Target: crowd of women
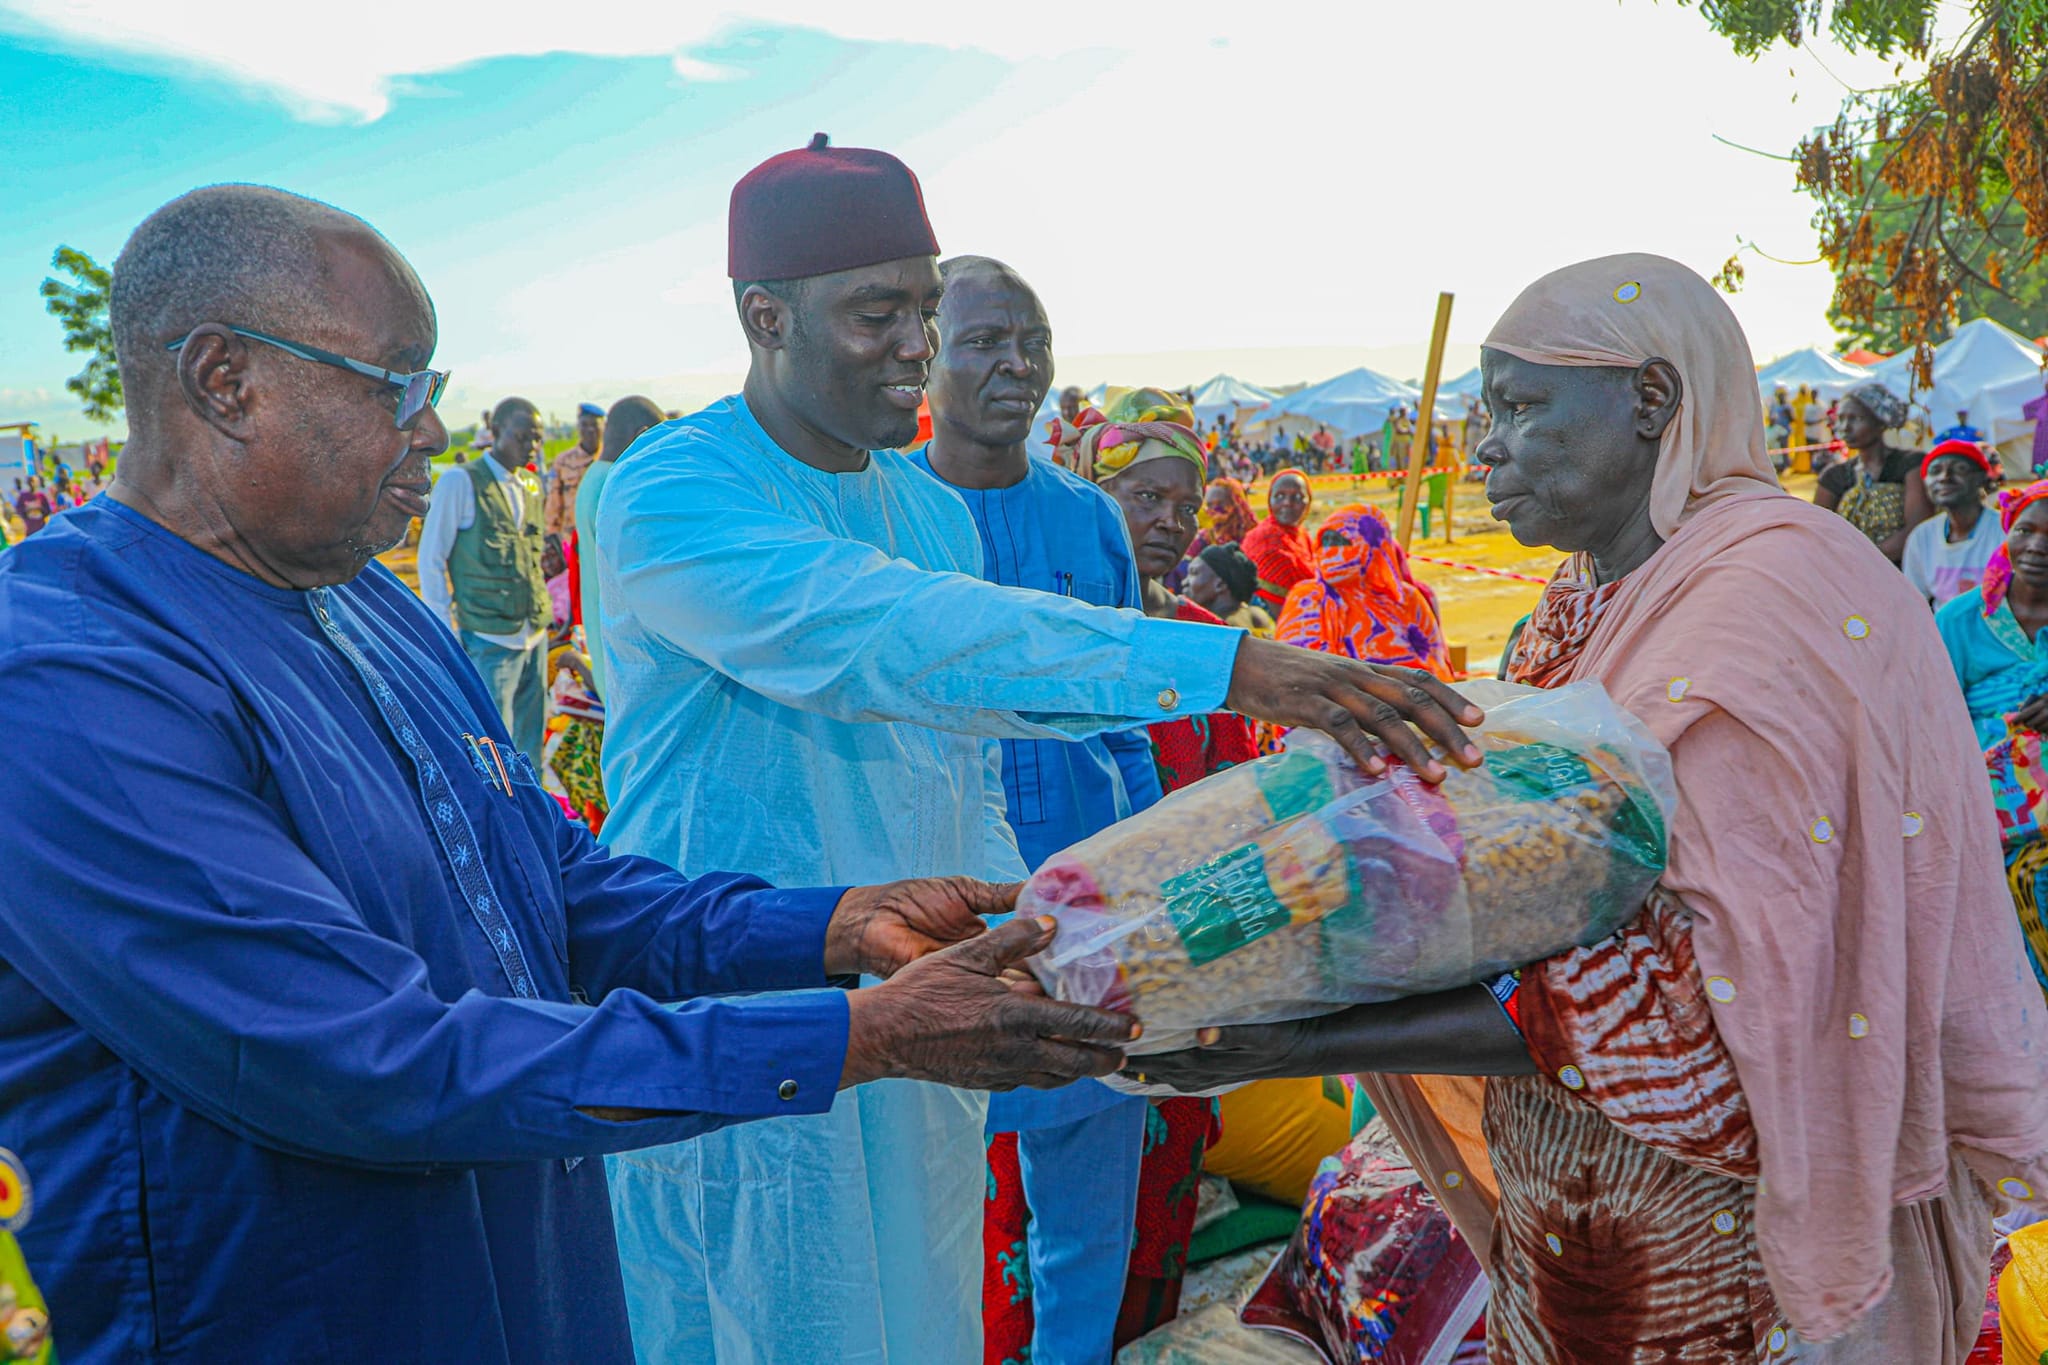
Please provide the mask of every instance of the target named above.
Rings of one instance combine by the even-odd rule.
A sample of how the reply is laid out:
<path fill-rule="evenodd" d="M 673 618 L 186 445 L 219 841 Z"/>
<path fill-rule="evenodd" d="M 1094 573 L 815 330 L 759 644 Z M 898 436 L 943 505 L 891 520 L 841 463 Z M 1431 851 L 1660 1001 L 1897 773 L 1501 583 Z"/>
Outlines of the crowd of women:
<path fill-rule="evenodd" d="M 1836 511 L 1903 570 L 1908 583 L 1936 609 L 1936 622 L 1987 764 L 2006 852 L 2009 884 L 2035 979 L 2048 991 L 2048 927 L 2042 920 L 2048 848 L 2034 811 L 2040 792 L 2039 735 L 2048 725 L 2048 651 L 2036 652 L 2035 637 L 2048 615 L 2048 506 L 2048 480 L 1999 490 L 2002 468 L 1982 444 L 1950 432 L 1923 454 L 1892 443 L 1908 421 L 1908 404 L 1880 383 L 1869 382 L 1851 391 L 1838 402 L 1835 431 L 1848 456 L 1822 472 L 1814 495 L 1817 506 Z"/>

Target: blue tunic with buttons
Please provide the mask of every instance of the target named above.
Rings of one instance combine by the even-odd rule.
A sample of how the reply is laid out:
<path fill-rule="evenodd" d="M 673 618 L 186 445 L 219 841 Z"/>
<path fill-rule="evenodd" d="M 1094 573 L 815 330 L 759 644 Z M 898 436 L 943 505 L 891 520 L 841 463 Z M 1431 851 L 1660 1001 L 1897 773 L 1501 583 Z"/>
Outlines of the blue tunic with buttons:
<path fill-rule="evenodd" d="M 823 934 L 837 891 L 781 891 L 730 873 L 689 880 L 651 860 L 608 855 L 538 787 L 455 640 L 394 576 L 374 565 L 348 584 L 304 593 L 273 588 L 203 553 L 110 498 L 99 498 L 0 558 L 0 698 L 12 723 L 0 770 L 9 801 L 0 840 L 0 1144 L 21 1156 L 33 1185 L 33 1210 L 19 1240 L 51 1304 L 55 1342 L 64 1361 L 632 1360 L 603 1162 L 581 1158 L 688 1138 L 746 1118 L 829 1109 L 845 1055 L 845 998 L 822 983 Z M 660 1118 L 607 1122 L 583 1109 L 654 1110 Z"/>

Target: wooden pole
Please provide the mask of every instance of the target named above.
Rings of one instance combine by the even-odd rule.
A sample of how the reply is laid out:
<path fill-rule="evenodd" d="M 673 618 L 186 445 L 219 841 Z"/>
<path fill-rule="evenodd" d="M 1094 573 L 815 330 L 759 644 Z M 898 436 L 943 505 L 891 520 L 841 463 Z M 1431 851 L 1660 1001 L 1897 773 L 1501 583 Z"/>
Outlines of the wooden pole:
<path fill-rule="evenodd" d="M 1398 530 L 1400 542 L 1405 551 L 1411 542 L 1423 469 L 1434 421 L 1433 412 L 1453 298 L 1451 292 L 1440 292 L 1423 383 L 1421 403 L 1410 448 Z"/>

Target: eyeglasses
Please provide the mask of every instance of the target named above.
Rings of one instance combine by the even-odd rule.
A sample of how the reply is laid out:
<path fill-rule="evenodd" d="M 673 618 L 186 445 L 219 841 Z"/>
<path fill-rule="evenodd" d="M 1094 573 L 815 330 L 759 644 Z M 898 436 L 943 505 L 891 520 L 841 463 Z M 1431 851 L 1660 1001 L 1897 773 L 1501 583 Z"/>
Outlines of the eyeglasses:
<path fill-rule="evenodd" d="M 228 330 L 236 335 L 266 343 L 302 359 L 343 369 L 384 382 L 400 390 L 401 395 L 395 418 L 396 428 L 409 430 L 428 407 L 437 406 L 449 381 L 451 372 L 428 369 L 410 373 L 397 372 L 302 343 L 290 341 L 251 329 L 229 326 Z M 190 333 L 166 344 L 166 351 L 177 352 L 190 338 Z"/>

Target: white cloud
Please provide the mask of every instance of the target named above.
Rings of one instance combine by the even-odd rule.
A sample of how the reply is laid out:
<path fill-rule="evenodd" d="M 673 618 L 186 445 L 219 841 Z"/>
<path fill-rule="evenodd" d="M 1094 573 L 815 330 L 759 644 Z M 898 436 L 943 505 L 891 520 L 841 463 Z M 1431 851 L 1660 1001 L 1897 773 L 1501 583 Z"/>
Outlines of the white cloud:
<path fill-rule="evenodd" d="M 1014 8 L 960 4 L 952 0 L 903 0 L 887 5 L 851 5 L 832 0 L 767 0 L 738 7 L 643 0 L 584 0 L 580 3 L 419 3 L 415 0 L 358 0 L 342 5 L 279 3 L 238 6 L 226 22 L 216 6 L 184 0 L 4 0 L 0 5 L 38 28 L 86 48 L 130 53 L 187 64 L 273 95 L 302 117 L 324 121 L 369 121 L 386 113 L 396 82 L 493 57 L 565 52 L 602 56 L 674 55 L 680 76 L 715 80 L 721 70 L 690 54 L 738 24 L 812 27 L 852 39 L 971 46 L 1014 57 L 1043 56 L 1123 41 L 1184 45 L 1198 43 L 1230 21 L 1231 7 L 1216 3 L 1172 4 L 1134 0 L 1112 6 L 1052 0 L 1033 6 L 1025 21 Z"/>
<path fill-rule="evenodd" d="M 1010 73 L 965 107 L 934 107 L 927 132 L 893 147 L 920 172 L 943 245 L 1009 258 L 1046 296 L 1070 379 L 1187 379 L 1202 375 L 1079 373 L 1081 355 L 1136 370 L 1151 352 L 1224 365 L 1234 353 L 1257 380 L 1315 379 L 1263 367 L 1339 354 L 1419 355 L 1438 289 L 1457 292 L 1452 337 L 1464 357 L 1521 285 L 1558 264 L 1614 250 L 1656 250 L 1710 273 L 1746 235 L 1785 258 L 1812 256 L 1811 203 L 1794 192 L 1790 167 L 1715 142 L 1782 150 L 1835 111 L 1843 88 L 1805 53 L 1739 60 L 1693 8 L 1645 0 L 1476 0 L 1454 5 L 1049 0 L 1028 9 L 921 0 L 874 6 L 808 0 L 760 0 L 744 10 L 596 0 L 562 4 L 270 4 L 237 9 L 231 23 L 186 0 L 0 0 L 66 43 L 175 61 L 266 92 L 309 119 L 374 121 L 418 79 L 494 56 L 551 52 L 668 56 L 686 81 L 724 77 L 714 40 L 738 26 L 802 25 L 851 39 L 976 48 L 1004 59 Z M 481 224 L 476 261 L 446 264 L 431 277 L 444 321 L 444 356 L 479 393 L 557 382 L 585 386 L 736 371 L 745 365 L 723 280 L 723 194 L 667 202 L 629 227 L 595 213 L 560 266 L 520 274 L 513 290 Z M 1761 358 L 1825 338 L 1829 273 L 1748 257 L 1749 288 L 1734 301 Z M 564 326 L 616 279 L 652 280 L 647 303 L 591 328 Z M 1888 78 L 1889 65 L 1830 53 L 1827 64 L 1852 83 Z M 732 146 L 694 148 L 696 155 L 731 160 Z M 914 85 L 862 98 L 915 99 Z"/>

